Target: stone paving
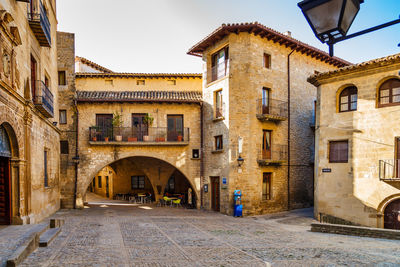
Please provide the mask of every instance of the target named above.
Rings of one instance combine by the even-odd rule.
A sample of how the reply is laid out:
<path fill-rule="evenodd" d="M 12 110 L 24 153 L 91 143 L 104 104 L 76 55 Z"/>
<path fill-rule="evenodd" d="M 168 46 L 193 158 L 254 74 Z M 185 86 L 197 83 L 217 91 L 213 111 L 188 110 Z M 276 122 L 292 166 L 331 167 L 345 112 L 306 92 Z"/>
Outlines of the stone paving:
<path fill-rule="evenodd" d="M 61 233 L 48 248 L 39 248 L 26 259 L 21 266 L 268 266 L 267 262 L 273 266 L 400 266 L 400 242 L 398 241 L 316 233 L 309 232 L 312 210 L 304 210 L 287 213 L 241 218 L 235 218 L 217 213 L 179 208 L 147 206 L 123 206 L 91 205 L 83 210 L 59 211 L 54 217 L 66 219 Z"/>

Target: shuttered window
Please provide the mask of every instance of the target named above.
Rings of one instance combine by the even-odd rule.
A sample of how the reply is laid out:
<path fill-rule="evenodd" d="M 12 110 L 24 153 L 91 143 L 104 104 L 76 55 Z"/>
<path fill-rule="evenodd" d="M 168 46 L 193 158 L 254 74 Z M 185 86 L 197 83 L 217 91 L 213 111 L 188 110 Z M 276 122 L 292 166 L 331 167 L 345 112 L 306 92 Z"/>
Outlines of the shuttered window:
<path fill-rule="evenodd" d="M 332 163 L 347 163 L 348 161 L 348 142 L 349 141 L 346 140 L 342 141 L 330 141 L 329 144 L 329 162 Z"/>

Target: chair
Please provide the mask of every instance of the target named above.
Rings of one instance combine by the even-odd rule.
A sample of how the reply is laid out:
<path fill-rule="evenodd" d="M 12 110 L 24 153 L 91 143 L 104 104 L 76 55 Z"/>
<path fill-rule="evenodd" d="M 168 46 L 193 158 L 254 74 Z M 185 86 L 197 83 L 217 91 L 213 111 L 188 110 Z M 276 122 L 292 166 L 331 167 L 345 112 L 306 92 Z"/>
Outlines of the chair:
<path fill-rule="evenodd" d="M 136 203 L 136 198 L 134 196 L 130 196 L 129 199 L 129 203 Z"/>
<path fill-rule="evenodd" d="M 181 199 L 176 199 L 178 200 L 173 200 L 172 203 L 172 205 L 176 206 L 177 208 L 178 206 L 182 207 L 181 203 Z"/>
<path fill-rule="evenodd" d="M 172 204 L 171 198 L 170 200 L 167 196 L 165 196 L 163 197 L 163 198 L 165 202 L 165 205 L 168 205 L 168 202 L 171 206 Z"/>
<path fill-rule="evenodd" d="M 164 199 L 159 199 L 158 204 L 157 202 L 157 207 L 161 207 L 166 205 Z"/>

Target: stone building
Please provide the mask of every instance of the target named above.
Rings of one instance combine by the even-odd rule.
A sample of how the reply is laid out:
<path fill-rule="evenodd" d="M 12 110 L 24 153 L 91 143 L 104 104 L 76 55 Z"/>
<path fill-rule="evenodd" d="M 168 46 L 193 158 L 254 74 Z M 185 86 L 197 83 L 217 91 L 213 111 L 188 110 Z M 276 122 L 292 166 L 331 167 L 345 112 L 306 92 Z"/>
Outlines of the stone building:
<path fill-rule="evenodd" d="M 0 224 L 10 224 L 35 223 L 58 210 L 60 206 L 59 147 L 59 139 L 60 131 L 56 126 L 58 119 L 54 115 L 54 110 L 58 110 L 57 81 L 57 62 L 56 31 L 57 25 L 55 0 L 37 0 L 25 1 L 5 0 L 0 2 L 0 151 Z"/>
<path fill-rule="evenodd" d="M 400 147 L 400 126 L 395 118 L 400 113 L 400 54 L 374 60 L 328 72 L 318 74 L 309 78 L 309 82 L 318 87 L 316 131 L 315 206 L 315 218 L 328 222 L 356 224 L 373 227 L 400 229 L 400 177 L 399 173 Z"/>
<path fill-rule="evenodd" d="M 242 202 L 245 215 L 283 211 L 289 208 L 298 208 L 310 206 L 313 202 L 313 112 L 316 90 L 307 83 L 307 77 L 316 72 L 335 70 L 349 63 L 292 38 L 289 33 L 281 34 L 256 22 L 243 24 L 224 24 L 190 49 L 188 54 L 202 57 L 203 62 L 204 150 L 203 156 L 204 164 L 204 178 L 201 182 L 204 192 L 204 207 L 232 215 L 234 189 L 241 189 L 243 194 Z M 237 158 L 244 159 L 243 165 L 239 168 Z"/>
<path fill-rule="evenodd" d="M 76 104 L 78 115 L 78 144 L 79 165 L 76 192 L 76 203 L 81 206 L 88 188 L 97 191 L 101 186 L 102 195 L 112 198 L 119 194 L 149 193 L 156 201 L 172 188 L 175 193 L 186 193 L 188 188 L 192 188 L 196 200 L 199 199 L 200 185 L 201 111 L 201 86 L 202 76 L 198 74 L 160 74 L 116 73 L 84 58 L 76 57 L 76 69 L 82 71 L 75 74 Z M 69 194 L 62 197 L 73 202 L 73 197 Z M 68 181 L 73 182 L 70 175 Z"/>

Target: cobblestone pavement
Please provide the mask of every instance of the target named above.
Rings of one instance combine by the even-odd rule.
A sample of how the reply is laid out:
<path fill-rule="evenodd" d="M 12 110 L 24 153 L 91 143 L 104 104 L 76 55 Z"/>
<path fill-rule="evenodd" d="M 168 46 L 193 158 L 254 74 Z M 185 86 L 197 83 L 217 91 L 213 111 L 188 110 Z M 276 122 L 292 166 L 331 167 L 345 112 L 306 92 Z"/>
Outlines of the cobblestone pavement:
<path fill-rule="evenodd" d="M 146 206 L 120 206 L 92 205 L 88 209 L 58 212 L 55 217 L 66 219 L 61 233 L 48 248 L 39 248 L 26 259 L 21 266 L 266 266 L 267 261 L 273 266 L 400 266 L 400 242 L 397 241 L 315 233 L 309 231 L 312 218 L 309 217 L 311 210 L 307 210 L 271 215 L 240 218 L 235 218 L 217 213 L 177 208 Z"/>

